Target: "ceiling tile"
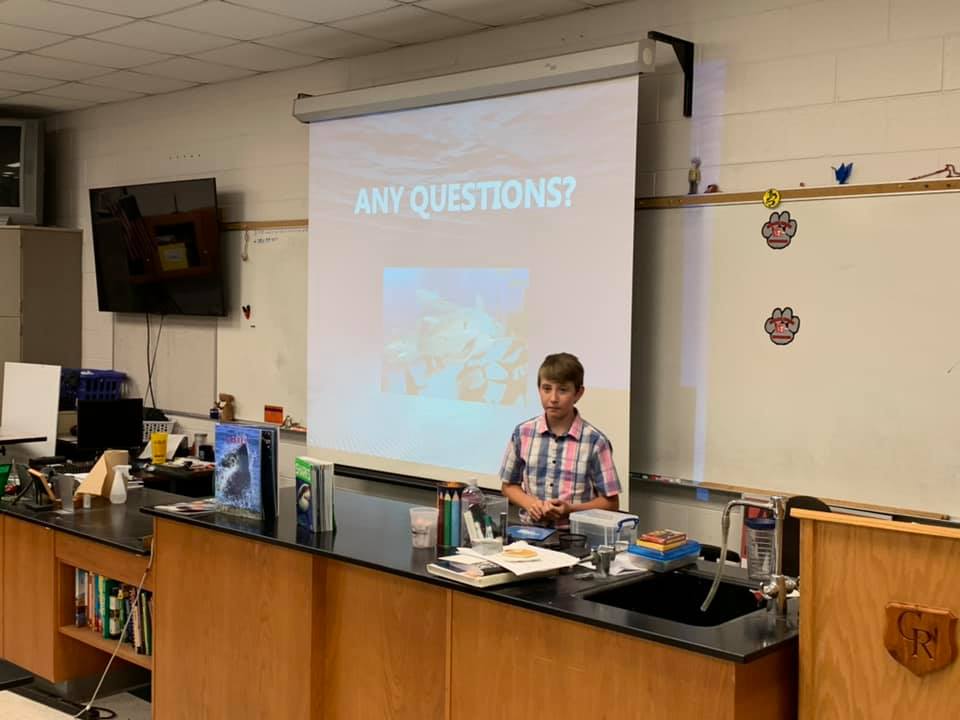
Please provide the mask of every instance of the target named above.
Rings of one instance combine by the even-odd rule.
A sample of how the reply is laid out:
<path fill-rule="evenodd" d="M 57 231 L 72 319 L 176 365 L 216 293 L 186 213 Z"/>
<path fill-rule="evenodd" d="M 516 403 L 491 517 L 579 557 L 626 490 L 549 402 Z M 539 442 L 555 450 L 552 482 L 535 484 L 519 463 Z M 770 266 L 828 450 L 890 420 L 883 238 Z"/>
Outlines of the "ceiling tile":
<path fill-rule="evenodd" d="M 199 0 L 55 0 L 57 3 L 103 11 L 136 18 L 144 18 L 172 11 L 196 4 Z"/>
<path fill-rule="evenodd" d="M 137 21 L 119 28 L 109 30 L 92 35 L 93 39 L 139 48 L 175 54 L 190 54 L 232 44 L 232 40 L 217 36 L 183 29 L 147 21 Z"/>
<path fill-rule="evenodd" d="M 212 83 L 235 79 L 249 75 L 254 73 L 247 70 L 197 60 L 190 58 L 176 58 L 165 62 L 139 67 L 138 71 L 142 73 L 183 80 L 207 83 Z"/>
<path fill-rule="evenodd" d="M 110 102 L 131 99 L 144 96 L 140 93 L 101 87 L 96 87 L 80 83 L 67 83 L 48 90 L 39 91 L 37 94 L 77 100 L 96 102 Z"/>
<path fill-rule="evenodd" d="M 49 45 L 69 39 L 69 36 L 60 34 L 3 24 L 0 24 L 0 48 L 16 51 L 27 51 Z"/>
<path fill-rule="evenodd" d="M 331 27 L 319 26 L 258 40 L 258 43 L 320 58 L 332 58 L 347 57 L 377 52 L 394 47 L 394 43 L 368 38 Z"/>
<path fill-rule="evenodd" d="M 199 5 L 154 18 L 157 22 L 188 29 L 192 29 L 241 40 L 250 40 L 309 27 L 308 23 L 294 19 L 225 3 L 218 0 L 209 0 Z"/>
<path fill-rule="evenodd" d="M 316 0 L 232 0 L 235 4 L 319 23 L 323 23 L 392 8 L 398 5 L 394 0 L 324 0 L 320 3 Z"/>
<path fill-rule="evenodd" d="M 87 80 L 87 84 L 149 94 L 165 93 L 184 89 L 196 85 L 196 83 L 164 77 L 162 77 L 127 71 L 118 71 Z"/>
<path fill-rule="evenodd" d="M 576 0 L 424 0 L 416 3 L 418 7 L 443 13 L 487 25 L 507 25 L 584 10 L 588 6 Z"/>
<path fill-rule="evenodd" d="M 87 101 L 36 94 L 21 94 L 11 99 L 15 104 L 15 108 L 31 107 L 63 112 L 88 107 L 96 103 L 92 101 Z"/>
<path fill-rule="evenodd" d="M 317 58 L 299 54 L 276 48 L 252 43 L 240 43 L 228 47 L 213 50 L 193 56 L 200 60 L 258 71 L 272 71 L 307 65 L 317 62 Z"/>
<path fill-rule="evenodd" d="M 109 72 L 110 68 L 40 56 L 28 53 L 23 53 L 0 60 L 0 70 L 62 80 L 78 80 L 92 77 Z"/>
<path fill-rule="evenodd" d="M 0 88 L 5 89 L 23 91 L 34 91 L 51 87 L 62 83 L 61 81 L 14 73 L 0 70 Z"/>
<path fill-rule="evenodd" d="M 123 24 L 129 22 L 128 18 L 76 7 L 52 3 L 47 0 L 7 0 L 0 4 L 0 22 L 36 29 L 73 35 L 83 35 Z"/>
<path fill-rule="evenodd" d="M 448 16 L 430 12 L 413 6 L 405 5 L 396 8 L 339 21 L 331 24 L 341 29 L 400 44 L 414 43 L 460 35 L 480 30 L 483 26 Z"/>
<path fill-rule="evenodd" d="M 56 58 L 89 63 L 114 68 L 122 69 L 144 64 L 155 62 L 170 58 L 171 56 L 147 50 L 128 47 L 85 38 L 76 38 L 66 42 L 36 51 L 36 54 Z"/>

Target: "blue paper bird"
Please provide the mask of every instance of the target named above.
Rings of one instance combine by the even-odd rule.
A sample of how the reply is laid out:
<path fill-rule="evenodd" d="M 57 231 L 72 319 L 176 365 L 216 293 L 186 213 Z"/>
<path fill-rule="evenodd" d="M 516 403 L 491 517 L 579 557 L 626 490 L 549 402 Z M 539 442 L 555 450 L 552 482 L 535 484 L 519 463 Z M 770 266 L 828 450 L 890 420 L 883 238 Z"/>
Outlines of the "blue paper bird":
<path fill-rule="evenodd" d="M 845 184 L 847 183 L 852 172 L 853 162 L 845 164 L 841 164 L 839 167 L 832 167 L 838 184 Z"/>

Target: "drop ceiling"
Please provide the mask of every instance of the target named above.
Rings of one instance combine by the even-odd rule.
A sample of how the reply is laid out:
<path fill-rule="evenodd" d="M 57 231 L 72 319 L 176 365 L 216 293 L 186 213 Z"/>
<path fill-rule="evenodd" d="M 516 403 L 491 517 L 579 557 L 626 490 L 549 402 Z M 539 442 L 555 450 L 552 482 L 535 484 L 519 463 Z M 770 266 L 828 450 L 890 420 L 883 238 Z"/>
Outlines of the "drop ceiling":
<path fill-rule="evenodd" d="M 282 0 L 0 0 L 0 114 L 45 115 L 307 65 L 331 59 L 368 54 L 403 45 L 425 42 L 587 9 L 617 0 Z"/>

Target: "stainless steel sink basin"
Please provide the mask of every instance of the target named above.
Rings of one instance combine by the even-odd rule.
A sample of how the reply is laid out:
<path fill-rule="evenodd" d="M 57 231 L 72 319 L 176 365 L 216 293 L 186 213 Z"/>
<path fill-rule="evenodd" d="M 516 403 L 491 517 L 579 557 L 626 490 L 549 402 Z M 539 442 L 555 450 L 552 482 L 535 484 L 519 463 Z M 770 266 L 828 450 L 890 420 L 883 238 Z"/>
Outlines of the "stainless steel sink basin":
<path fill-rule="evenodd" d="M 584 592 L 579 596 L 590 601 L 688 625 L 704 627 L 715 626 L 765 608 L 767 600 L 755 594 L 753 588 L 734 582 L 722 581 L 710 608 L 705 612 L 699 610 L 710 588 L 712 578 L 687 571 L 679 570 L 661 574 L 647 574 L 603 588 Z"/>

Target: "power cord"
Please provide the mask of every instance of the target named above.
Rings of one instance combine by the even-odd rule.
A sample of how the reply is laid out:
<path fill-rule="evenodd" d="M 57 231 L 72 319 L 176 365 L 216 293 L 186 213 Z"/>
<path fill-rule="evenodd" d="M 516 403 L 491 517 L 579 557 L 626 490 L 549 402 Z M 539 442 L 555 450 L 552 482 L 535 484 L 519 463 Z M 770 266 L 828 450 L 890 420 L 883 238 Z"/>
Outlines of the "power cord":
<path fill-rule="evenodd" d="M 151 397 L 151 406 L 156 407 L 155 393 L 153 386 L 153 377 L 155 369 L 157 354 L 159 347 L 163 324 L 165 315 L 161 314 L 155 343 L 153 345 L 153 350 L 151 355 L 151 337 L 150 314 L 146 313 L 147 346 L 146 351 L 148 378 L 147 392 L 144 395 Z"/>
<path fill-rule="evenodd" d="M 92 718 L 107 718 L 116 716 L 105 716 L 100 714 L 104 709 L 94 707 L 94 703 L 113 662 L 121 647 L 132 617 L 132 611 L 127 617 L 114 650 L 88 703 L 72 718 L 83 718 L 88 720 Z M 151 537 L 149 560 L 142 577 L 138 585 L 133 603 L 135 607 L 139 602 L 143 586 L 152 566 L 154 557 L 153 548 L 153 541 Z"/>

